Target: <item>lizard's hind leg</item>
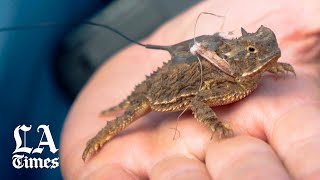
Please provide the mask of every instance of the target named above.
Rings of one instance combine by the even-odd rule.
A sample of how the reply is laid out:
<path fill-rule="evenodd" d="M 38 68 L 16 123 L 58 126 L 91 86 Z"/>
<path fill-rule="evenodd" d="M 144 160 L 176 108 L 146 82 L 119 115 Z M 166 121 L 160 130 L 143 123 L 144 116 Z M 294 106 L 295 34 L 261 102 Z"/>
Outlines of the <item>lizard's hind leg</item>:
<path fill-rule="evenodd" d="M 96 136 L 91 139 L 87 142 L 87 145 L 82 155 L 82 159 L 84 160 L 90 155 L 97 151 L 108 141 L 115 135 L 119 132 L 125 128 L 134 121 L 136 120 L 147 113 L 150 112 L 151 109 L 148 102 L 145 98 L 142 98 L 142 100 L 139 99 L 135 101 L 131 102 L 130 106 L 126 109 L 123 115 L 118 117 L 114 120 L 112 121 L 108 121 L 105 127 L 100 130 Z"/>

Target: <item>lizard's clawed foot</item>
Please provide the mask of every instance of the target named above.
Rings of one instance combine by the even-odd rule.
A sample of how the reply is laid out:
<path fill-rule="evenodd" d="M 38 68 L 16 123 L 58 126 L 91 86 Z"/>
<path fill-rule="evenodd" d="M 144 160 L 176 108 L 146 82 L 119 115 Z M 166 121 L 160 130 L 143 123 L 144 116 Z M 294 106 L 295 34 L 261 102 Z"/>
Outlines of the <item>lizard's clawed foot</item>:
<path fill-rule="evenodd" d="M 292 73 L 296 78 L 296 74 L 292 65 L 287 63 L 278 62 L 275 66 L 271 67 L 268 71 L 271 73 L 273 73 L 277 75 L 277 76 L 289 73 Z"/>
<path fill-rule="evenodd" d="M 230 125 L 226 123 L 218 122 L 219 123 L 215 124 L 213 128 L 212 127 L 213 132 L 217 132 L 218 134 L 218 139 L 226 138 L 231 137 L 234 135 L 233 131 L 230 126 Z"/>
<path fill-rule="evenodd" d="M 103 144 L 99 142 L 95 136 L 94 138 L 90 139 L 87 143 L 86 147 L 82 155 L 83 162 L 84 161 L 85 161 L 87 157 L 93 154 L 99 150 L 103 145 Z"/>

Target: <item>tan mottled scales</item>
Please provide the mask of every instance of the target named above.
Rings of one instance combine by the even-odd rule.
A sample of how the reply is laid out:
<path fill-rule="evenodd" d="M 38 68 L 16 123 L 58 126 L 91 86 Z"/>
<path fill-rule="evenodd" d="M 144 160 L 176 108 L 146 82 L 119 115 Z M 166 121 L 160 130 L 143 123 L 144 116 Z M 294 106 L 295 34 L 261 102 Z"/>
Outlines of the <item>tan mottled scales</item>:
<path fill-rule="evenodd" d="M 134 121 L 151 111 L 166 112 L 181 111 L 187 109 L 192 110 L 195 118 L 207 126 L 213 131 L 218 133 L 221 138 L 233 134 L 229 126 L 222 123 L 210 107 L 228 104 L 239 100 L 250 94 L 258 85 L 264 72 L 268 71 L 272 73 L 279 74 L 290 71 L 294 73 L 294 69 L 290 64 L 277 62 L 281 54 L 275 35 L 271 29 L 262 26 L 254 33 L 247 33 L 243 28 L 241 37 L 234 39 L 226 39 L 222 37 L 217 33 L 210 36 L 206 35 L 197 37 L 195 41 L 207 45 L 206 49 L 217 55 L 228 63 L 223 69 L 211 62 L 203 58 L 195 56 L 188 51 L 194 41 L 191 39 L 172 46 L 168 46 L 158 49 L 164 49 L 170 52 L 172 59 L 150 75 L 145 80 L 135 87 L 134 91 L 120 104 L 102 112 L 102 115 L 110 114 L 124 109 L 124 114 L 111 121 L 107 122 L 106 126 L 99 131 L 97 135 L 87 142 L 87 146 L 83 153 L 83 160 L 93 153 L 97 151 L 108 141 L 120 131 L 124 129 Z M 224 72 L 227 71 L 233 72 L 232 74 Z"/>

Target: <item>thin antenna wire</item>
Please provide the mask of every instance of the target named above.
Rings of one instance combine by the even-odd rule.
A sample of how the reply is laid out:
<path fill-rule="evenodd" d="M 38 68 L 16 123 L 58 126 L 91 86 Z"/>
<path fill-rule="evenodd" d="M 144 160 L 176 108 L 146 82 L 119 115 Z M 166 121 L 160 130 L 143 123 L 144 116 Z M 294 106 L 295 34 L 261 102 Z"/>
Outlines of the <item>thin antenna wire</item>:
<path fill-rule="evenodd" d="M 175 133 L 173 137 L 173 141 L 175 138 L 177 130 L 179 133 L 179 135 L 180 137 L 180 133 L 177 128 L 178 127 L 178 123 L 180 119 L 180 118 L 185 112 L 189 107 L 189 104 L 179 115 L 177 118 L 176 123 L 176 127 L 173 129 L 175 129 Z M 197 55 L 198 62 L 199 60 L 200 70 L 200 78 L 201 78 L 200 82 L 199 91 L 200 91 L 202 86 L 203 80 L 203 67 L 200 59 Z"/>
<path fill-rule="evenodd" d="M 117 34 L 127 40 L 131 42 L 139 45 L 144 47 L 148 47 L 147 46 L 146 44 L 143 44 L 137 41 L 132 39 L 125 35 L 121 32 L 114 28 L 108 25 L 101 24 L 93 22 L 87 21 L 82 21 L 83 24 L 92 25 L 99 27 L 102 27 L 108 29 L 113 32 Z"/>
<path fill-rule="evenodd" d="M 220 27 L 220 32 L 223 32 L 224 27 L 226 20 L 227 15 L 229 11 L 229 8 L 228 8 L 225 13 L 223 17 L 223 19 L 222 23 Z"/>
<path fill-rule="evenodd" d="M 220 18 L 223 17 L 221 18 L 225 18 L 225 16 L 218 15 L 213 13 L 205 12 L 201 12 L 198 16 L 195 23 L 194 30 L 193 34 L 194 34 L 193 38 L 194 42 L 194 46 L 196 43 L 196 39 L 195 41 L 196 33 L 196 27 L 199 19 L 202 14 L 212 15 Z M 199 90 L 200 90 L 203 82 L 203 71 L 202 67 L 203 69 L 202 64 L 200 59 L 197 55 L 197 58 L 199 62 L 200 67 L 201 79 Z M 223 24 L 224 24 L 223 22 L 222 26 L 223 28 Z"/>
<path fill-rule="evenodd" d="M 221 17 L 220 18 L 225 16 L 218 15 L 213 13 L 203 12 L 201 12 L 198 16 L 196 20 L 195 26 L 194 29 L 194 35 L 193 40 L 194 38 L 194 44 L 196 44 L 196 39 L 195 41 L 196 33 L 196 29 L 197 23 L 201 15 L 204 14 L 212 15 L 217 17 Z"/>
<path fill-rule="evenodd" d="M 57 23 L 51 22 L 47 22 L 45 23 L 41 23 L 26 25 L 19 25 L 12 27 L 6 27 L 0 28 L 0 32 L 9 31 L 14 31 L 30 29 L 41 28 L 46 28 L 60 26 L 71 25 L 75 25 L 75 23 Z"/>
<path fill-rule="evenodd" d="M 165 50 L 170 52 L 171 54 L 171 46 L 163 46 L 159 45 L 145 44 L 141 43 L 138 41 L 132 39 L 125 35 L 121 32 L 114 28 L 108 25 L 101 24 L 89 21 L 82 21 L 83 24 L 91 25 L 100 27 L 105 28 L 117 34 L 130 42 L 131 42 L 138 45 L 142 46 L 146 48 L 151 49 Z"/>
<path fill-rule="evenodd" d="M 200 68 L 200 82 L 199 91 L 200 91 L 202 86 L 203 80 L 203 67 L 200 59 L 198 55 L 197 54 L 197 58 L 199 62 Z"/>
<path fill-rule="evenodd" d="M 176 120 L 176 127 L 173 129 L 175 129 L 175 133 L 173 137 L 173 141 L 175 138 L 177 130 L 179 133 L 179 137 L 180 135 L 180 133 L 177 129 L 179 120 L 180 120 L 180 118 L 189 107 L 189 104 L 179 115 Z"/>
<path fill-rule="evenodd" d="M 44 22 L 46 23 L 41 23 L 26 25 L 19 25 L 12 27 L 6 27 L 0 28 L 0 32 L 9 31 L 14 31 L 30 29 L 41 28 L 47 28 L 60 26 L 73 25 L 77 25 L 77 23 L 62 23 L 48 22 Z M 117 34 L 130 42 L 134 43 L 141 46 L 148 48 L 160 49 L 161 48 L 165 50 L 167 50 L 166 46 L 160 46 L 143 44 L 137 41 L 132 39 L 125 35 L 121 32 L 114 28 L 108 25 L 101 24 L 89 21 L 83 21 L 79 23 L 81 24 L 90 25 L 105 28 Z"/>

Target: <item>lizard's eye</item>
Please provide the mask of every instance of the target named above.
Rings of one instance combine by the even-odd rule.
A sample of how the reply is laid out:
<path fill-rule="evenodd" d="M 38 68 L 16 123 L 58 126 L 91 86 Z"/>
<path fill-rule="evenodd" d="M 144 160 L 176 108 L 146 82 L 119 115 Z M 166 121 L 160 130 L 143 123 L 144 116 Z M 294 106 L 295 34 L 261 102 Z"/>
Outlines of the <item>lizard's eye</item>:
<path fill-rule="evenodd" d="M 252 53 L 256 53 L 257 52 L 256 48 L 252 46 L 248 46 L 247 49 L 248 52 Z"/>

